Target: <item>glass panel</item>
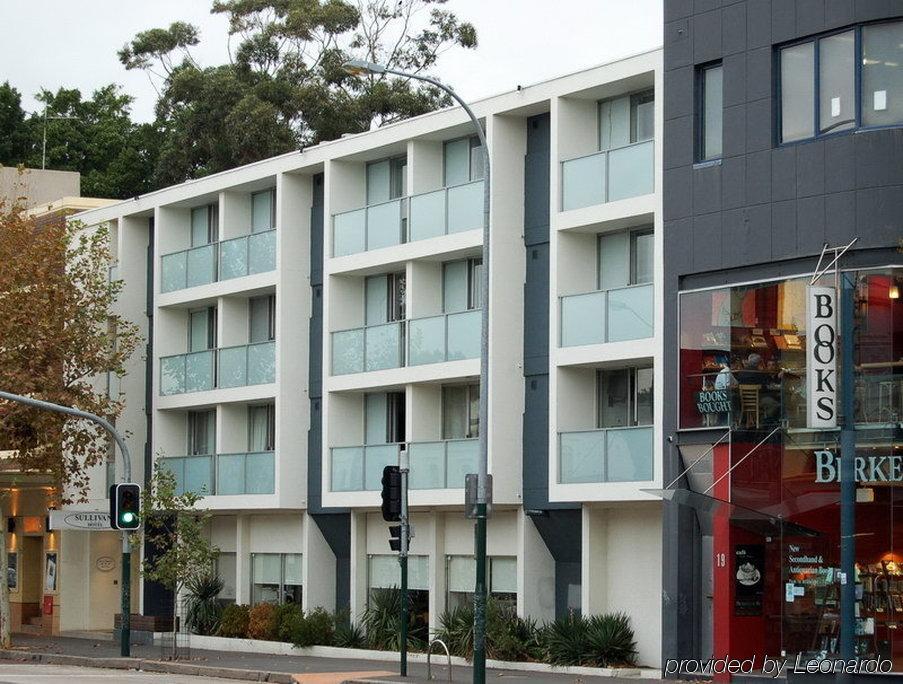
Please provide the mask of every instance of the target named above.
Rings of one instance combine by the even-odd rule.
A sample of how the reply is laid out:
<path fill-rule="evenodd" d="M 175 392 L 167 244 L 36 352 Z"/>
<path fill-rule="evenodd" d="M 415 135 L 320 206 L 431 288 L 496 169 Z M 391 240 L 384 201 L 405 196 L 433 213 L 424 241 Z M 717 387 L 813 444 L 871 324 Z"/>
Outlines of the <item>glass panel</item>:
<path fill-rule="evenodd" d="M 483 181 L 448 188 L 448 216 L 447 233 L 450 234 L 469 230 L 482 229 L 483 223 Z"/>
<path fill-rule="evenodd" d="M 452 556 L 448 558 L 448 591 L 453 592 L 473 592 L 475 587 L 476 569 L 476 562 L 475 558 L 466 556 Z"/>
<path fill-rule="evenodd" d="M 189 250 L 186 254 L 187 265 L 186 266 L 186 286 L 190 287 L 212 283 L 216 280 L 215 275 L 215 253 L 216 245 L 212 244 Z"/>
<path fill-rule="evenodd" d="M 330 490 L 335 492 L 342 491 L 361 491 L 363 487 L 363 447 L 343 447 L 331 449 L 331 477 Z"/>
<path fill-rule="evenodd" d="M 444 164 L 445 186 L 451 186 L 466 183 L 470 180 L 470 140 L 466 138 L 446 142 L 444 146 Z"/>
<path fill-rule="evenodd" d="M 713 159 L 721 157 L 722 153 L 723 129 L 723 66 L 713 67 L 703 70 L 703 95 L 704 99 L 703 118 L 703 140 L 702 159 Z"/>
<path fill-rule="evenodd" d="M 248 447 L 251 451 L 258 452 L 267 450 L 268 444 L 268 431 L 270 406 L 267 405 L 249 406 L 248 424 L 249 436 Z"/>
<path fill-rule="evenodd" d="M 411 320 L 408 324 L 409 336 L 409 365 L 418 365 L 445 361 L 445 330 L 446 320 L 445 316 L 437 316 L 428 318 Z"/>
<path fill-rule="evenodd" d="M 367 226 L 366 249 L 371 250 L 401 244 L 401 206 L 402 200 L 396 200 L 367 208 Z"/>
<path fill-rule="evenodd" d="M 159 467 L 171 473 L 175 480 L 175 487 L 177 495 L 184 494 L 184 463 L 185 459 L 181 458 L 162 458 L 159 462 Z"/>
<path fill-rule="evenodd" d="M 252 554 L 252 568 L 253 578 L 255 583 L 280 583 L 280 555 L 271 553 L 259 554 Z"/>
<path fill-rule="evenodd" d="M 897 124 L 903 122 L 903 22 L 895 22 L 862 27 L 862 123 L 866 126 L 877 126 Z"/>
<path fill-rule="evenodd" d="M 400 586 L 400 566 L 397 557 L 393 555 L 376 555 L 369 558 L 369 588 L 391 588 Z M 413 588 L 410 582 L 410 567 L 412 558 L 409 556 L 409 588 Z"/>
<path fill-rule="evenodd" d="M 600 128 L 599 149 L 605 150 L 629 144 L 630 140 L 630 96 L 621 97 L 601 102 L 599 106 L 599 124 Z"/>
<path fill-rule="evenodd" d="M 632 251 L 631 249 L 632 263 L 631 284 L 639 284 L 652 283 L 654 275 L 654 236 L 652 232 L 635 233 L 632 234 Z"/>
<path fill-rule="evenodd" d="M 479 143 L 478 138 L 471 138 L 470 167 L 470 179 L 473 180 L 483 179 L 485 176 L 485 160 L 483 154 L 483 147 Z"/>
<path fill-rule="evenodd" d="M 386 465 L 398 465 L 398 446 L 394 444 L 370 446 L 364 447 L 365 461 L 365 476 L 364 486 L 367 491 L 381 490 L 381 483 L 383 470 Z"/>
<path fill-rule="evenodd" d="M 202 245 L 206 245 L 210 240 L 209 222 L 208 213 L 208 206 L 197 207 L 192 209 L 190 218 L 191 228 L 190 241 L 192 247 Z"/>
<path fill-rule="evenodd" d="M 378 275 L 365 278 L 365 325 L 374 325 L 387 323 L 388 299 L 387 282 L 388 278 L 386 275 Z"/>
<path fill-rule="evenodd" d="M 608 291 L 608 341 L 612 342 L 653 337 L 653 288 L 652 284 Z"/>
<path fill-rule="evenodd" d="M 220 280 L 224 280 L 247 275 L 248 271 L 248 243 L 247 238 L 239 238 L 226 241 L 220 243 Z"/>
<path fill-rule="evenodd" d="M 810 42 L 781 50 L 781 97 L 782 141 L 786 142 L 814 136 L 814 100 L 815 94 L 814 43 Z"/>
<path fill-rule="evenodd" d="M 383 160 L 378 162 L 368 163 L 366 167 L 367 203 L 369 205 L 385 202 L 390 199 L 391 172 L 390 167 L 390 160 Z"/>
<path fill-rule="evenodd" d="M 443 189 L 433 192 L 415 196 L 410 199 L 410 208 L 409 231 L 411 241 L 425 239 L 445 234 L 445 207 L 446 191 Z"/>
<path fill-rule="evenodd" d="M 187 252 L 182 251 L 177 253 L 164 255 L 161 260 L 161 289 L 163 293 L 185 288 L 186 284 Z"/>
<path fill-rule="evenodd" d="M 607 154 L 602 153 L 562 162 L 562 210 L 566 211 L 579 208 L 605 203 L 606 161 Z"/>
<path fill-rule="evenodd" d="M 244 346 L 218 349 L 218 387 L 222 388 L 246 386 L 248 382 L 247 369 L 247 354 L 248 348 Z"/>
<path fill-rule="evenodd" d="M 819 46 L 820 125 L 819 133 L 833 132 L 852 128 L 856 125 L 855 102 L 855 43 L 854 32 L 850 31 L 845 33 L 827 37 L 821 40 Z"/>
<path fill-rule="evenodd" d="M 610 289 L 629 285 L 630 264 L 628 259 L 629 249 L 629 235 L 626 231 L 617 233 L 600 235 L 598 245 L 598 279 L 599 289 Z"/>
<path fill-rule="evenodd" d="M 468 306 L 468 281 L 467 274 L 468 270 L 466 261 L 447 262 L 443 266 L 443 312 L 448 313 L 466 310 Z"/>
<path fill-rule="evenodd" d="M 245 489 L 244 464 L 246 457 L 242 454 L 217 455 L 217 474 L 216 491 L 218 495 L 236 495 L 244 493 Z"/>
<path fill-rule="evenodd" d="M 517 562 L 516 558 L 507 558 L 493 557 L 491 560 L 491 566 L 490 591 L 502 593 L 516 593 L 517 589 Z"/>
<path fill-rule="evenodd" d="M 215 431 L 216 409 L 200 411 L 189 411 L 187 417 L 188 421 L 188 455 L 206 455 L 215 453 Z"/>
<path fill-rule="evenodd" d="M 207 495 L 213 494 L 212 484 L 213 482 L 213 460 L 212 456 L 206 456 L 202 457 L 185 458 L 184 469 L 184 490 Z"/>
<path fill-rule="evenodd" d="M 365 444 L 385 444 L 387 440 L 387 427 L 388 397 L 386 393 L 369 393 L 364 396 L 365 426 L 365 435 L 364 440 Z"/>
<path fill-rule="evenodd" d="M 409 485 L 411 489 L 430 489 L 445 488 L 445 442 L 430 442 L 428 443 L 413 443 L 409 445 L 410 464 Z"/>
<path fill-rule="evenodd" d="M 274 494 L 275 471 L 274 456 L 273 452 L 247 454 L 245 462 L 246 494 Z"/>
<path fill-rule="evenodd" d="M 365 236 L 366 209 L 358 210 L 335 215 L 333 229 L 333 255 L 337 257 L 366 251 Z"/>
<path fill-rule="evenodd" d="M 652 368 L 639 368 L 635 370 L 636 384 L 636 421 L 638 425 L 650 425 L 653 423 L 654 409 L 653 405 L 654 389 L 654 372 Z"/>
<path fill-rule="evenodd" d="M 603 431 L 584 432 L 564 433 L 560 434 L 559 479 L 560 483 L 578 483 L 603 482 L 603 455 L 604 435 Z"/>
<path fill-rule="evenodd" d="M 283 583 L 289 585 L 302 585 L 302 554 L 289 553 L 283 555 Z"/>
<path fill-rule="evenodd" d="M 447 467 L 446 488 L 464 488 L 466 473 L 477 473 L 477 463 L 479 452 L 479 439 L 468 439 L 466 440 L 456 440 L 447 442 L 446 450 L 447 454 Z"/>
<path fill-rule="evenodd" d="M 401 367 L 401 345 L 402 323 L 394 322 L 389 324 L 365 328 L 366 341 L 365 350 L 365 369 L 369 371 Z"/>
<path fill-rule="evenodd" d="M 223 582 L 223 587 L 217 597 L 219 600 L 226 600 L 234 602 L 236 598 L 236 554 L 233 552 L 220 552 L 217 557 L 216 564 L 216 571 L 217 577 Z"/>
<path fill-rule="evenodd" d="M 252 210 L 252 218 L 251 229 L 253 233 L 268 231 L 276 227 L 272 221 L 274 205 L 274 191 L 269 190 L 261 192 L 255 193 L 251 195 Z"/>
<path fill-rule="evenodd" d="M 608 202 L 648 194 L 654 192 L 654 142 L 648 141 L 642 143 L 623 148 L 612 150 L 609 155 Z"/>
<path fill-rule="evenodd" d="M 247 238 L 248 244 L 248 273 L 252 274 L 268 272 L 276 269 L 276 231 L 270 231 L 252 235 Z"/>
<path fill-rule="evenodd" d="M 480 353 L 482 314 L 481 310 L 475 310 L 448 315 L 447 320 L 448 331 L 447 352 L 447 360 L 453 360 L 479 358 Z"/>
<path fill-rule="evenodd" d="M 358 373 L 363 371 L 363 361 L 364 329 L 344 331 L 332 333 L 332 375 L 338 375 L 352 373 Z"/>
<path fill-rule="evenodd" d="M 409 588 L 414 590 L 425 591 L 429 591 L 430 587 L 429 582 L 429 560 L 427 556 L 409 556 Z"/>
<path fill-rule="evenodd" d="M 564 347 L 604 343 L 605 337 L 604 292 L 596 292 L 587 294 L 564 297 L 561 301 L 561 346 Z"/>
<path fill-rule="evenodd" d="M 638 142 L 654 139 L 654 100 L 651 94 L 641 96 L 634 96 L 638 101 L 634 103 L 634 110 L 632 114 L 634 118 L 633 125 L 634 128 L 631 142 Z"/>
<path fill-rule="evenodd" d="M 633 418 L 630 414 L 630 369 L 615 369 L 617 370 L 600 371 L 599 376 L 599 428 L 629 426 Z"/>
<path fill-rule="evenodd" d="M 169 395 L 183 393 L 185 392 L 185 358 L 183 354 L 178 356 L 166 357 L 160 358 L 160 391 L 162 395 Z"/>
<path fill-rule="evenodd" d="M 206 350 L 210 347 L 211 335 L 211 316 L 208 309 L 197 311 L 189 313 L 189 351 L 194 352 Z"/>
<path fill-rule="evenodd" d="M 214 386 L 214 350 L 207 351 L 189 354 L 185 356 L 185 391 L 189 392 L 211 390 Z"/>
<path fill-rule="evenodd" d="M 465 385 L 447 386 L 442 388 L 442 401 L 443 439 L 458 439 L 466 437 L 468 425 L 467 414 L 468 391 Z"/>
<path fill-rule="evenodd" d="M 607 482 L 643 481 L 652 480 L 653 475 L 652 470 L 652 443 L 653 431 L 652 427 L 635 428 L 608 430 L 606 436 L 606 450 Z"/>
<path fill-rule="evenodd" d="M 247 384 L 250 385 L 271 383 L 275 382 L 275 341 L 247 346 Z"/>
<path fill-rule="evenodd" d="M 264 342 L 270 340 L 270 296 L 256 297 L 249 299 L 249 341 L 252 343 Z"/>

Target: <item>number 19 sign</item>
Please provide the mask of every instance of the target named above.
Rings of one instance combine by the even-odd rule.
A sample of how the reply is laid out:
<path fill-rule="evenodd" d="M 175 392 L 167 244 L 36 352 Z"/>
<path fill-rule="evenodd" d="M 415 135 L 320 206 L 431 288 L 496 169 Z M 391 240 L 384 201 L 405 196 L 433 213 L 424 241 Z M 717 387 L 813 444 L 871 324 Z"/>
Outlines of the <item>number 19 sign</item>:
<path fill-rule="evenodd" d="M 837 375 L 836 370 L 837 348 L 837 299 L 836 290 L 832 287 L 808 286 L 807 294 L 807 427 L 822 429 L 837 427 Z"/>

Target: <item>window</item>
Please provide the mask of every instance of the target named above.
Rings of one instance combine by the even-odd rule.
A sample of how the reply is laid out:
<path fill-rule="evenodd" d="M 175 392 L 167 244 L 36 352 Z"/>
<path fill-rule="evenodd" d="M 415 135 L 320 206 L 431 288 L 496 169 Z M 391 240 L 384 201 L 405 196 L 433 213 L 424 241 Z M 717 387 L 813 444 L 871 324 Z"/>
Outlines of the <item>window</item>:
<path fill-rule="evenodd" d="M 697 158 L 701 161 L 716 159 L 722 157 L 723 77 L 723 69 L 722 64 L 718 63 L 701 68 L 698 81 L 699 94 L 698 117 L 699 141 Z"/>
<path fill-rule="evenodd" d="M 476 135 L 469 138 L 462 138 L 445 142 L 444 147 L 444 185 L 448 187 L 482 179 L 484 175 L 484 162 L 482 148 Z"/>
<path fill-rule="evenodd" d="M 453 609 L 472 605 L 476 573 L 476 562 L 472 556 L 455 556 L 451 555 L 446 557 L 447 609 Z M 489 592 L 495 601 L 508 609 L 516 610 L 517 574 L 517 557 L 489 556 L 488 578 Z"/>
<path fill-rule="evenodd" d="M 249 452 L 256 453 L 275 450 L 275 406 L 272 402 L 264 405 L 253 405 L 248 408 L 248 444 Z"/>
<path fill-rule="evenodd" d="M 216 307 L 208 307 L 206 308 L 189 312 L 189 341 L 188 348 L 189 352 L 195 352 L 208 350 L 216 347 Z"/>
<path fill-rule="evenodd" d="M 599 105 L 599 150 L 607 150 L 625 146 L 629 144 L 654 139 L 654 92 L 650 90 L 601 101 Z"/>
<path fill-rule="evenodd" d="M 200 246 L 216 242 L 218 230 L 218 204 L 211 204 L 200 207 L 193 208 L 191 211 L 191 247 Z"/>
<path fill-rule="evenodd" d="M 218 602 L 223 605 L 230 604 L 234 604 L 236 600 L 236 554 L 233 552 L 220 552 L 215 561 L 214 568 L 216 575 L 223 583 L 223 587 L 217 597 Z"/>
<path fill-rule="evenodd" d="M 482 304 L 482 263 L 481 259 L 468 259 L 463 261 L 448 262 L 443 265 L 443 313 L 450 313 L 481 308 Z"/>
<path fill-rule="evenodd" d="M 598 239 L 598 259 L 597 263 L 598 287 L 601 291 L 652 282 L 654 275 L 654 234 L 651 229 L 646 228 L 629 231 L 601 234 Z"/>
<path fill-rule="evenodd" d="M 598 372 L 598 428 L 622 427 L 653 424 L 653 368 L 625 368 L 624 369 L 602 370 Z"/>
<path fill-rule="evenodd" d="M 790 142 L 866 127 L 898 125 L 903 123 L 903 22 L 873 24 L 850 29 L 779 49 L 780 67 L 780 120 L 781 142 Z M 860 84 L 857 92 L 857 69 L 861 69 Z"/>
<path fill-rule="evenodd" d="M 378 325 L 390 322 L 404 320 L 405 316 L 406 279 L 404 272 L 366 277 L 365 282 L 365 325 Z"/>
<path fill-rule="evenodd" d="M 276 214 L 275 189 L 270 189 L 261 192 L 253 193 L 251 196 L 252 219 L 251 228 L 252 233 L 262 232 L 271 230 L 276 227 Z"/>
<path fill-rule="evenodd" d="M 463 385 L 443 386 L 442 391 L 442 415 L 443 439 L 463 439 L 479 437 L 479 406 L 480 390 L 479 385 Z"/>
<path fill-rule="evenodd" d="M 187 455 L 209 455 L 215 453 L 216 409 L 198 411 L 189 411 L 187 415 L 188 434 Z"/>
<path fill-rule="evenodd" d="M 275 339 L 275 322 L 276 300 L 275 295 L 249 298 L 249 343 L 256 343 L 270 341 Z"/>
<path fill-rule="evenodd" d="M 380 161 L 368 163 L 366 168 L 367 198 L 367 205 L 377 204 L 401 197 L 406 196 L 406 157 L 399 157 Z"/>
<path fill-rule="evenodd" d="M 296 603 L 300 606 L 302 599 L 302 554 L 290 553 L 286 554 L 276 553 L 253 553 L 251 557 L 251 601 L 252 605 L 259 603 Z"/>
<path fill-rule="evenodd" d="M 364 423 L 365 444 L 372 445 L 405 442 L 405 392 L 389 392 L 387 393 L 369 393 L 364 395 Z"/>

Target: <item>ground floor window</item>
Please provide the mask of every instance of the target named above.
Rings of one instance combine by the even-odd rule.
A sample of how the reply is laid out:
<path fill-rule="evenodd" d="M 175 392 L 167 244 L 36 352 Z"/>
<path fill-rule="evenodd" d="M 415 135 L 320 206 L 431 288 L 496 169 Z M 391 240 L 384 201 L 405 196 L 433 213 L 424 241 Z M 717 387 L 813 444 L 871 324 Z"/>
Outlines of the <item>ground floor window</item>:
<path fill-rule="evenodd" d="M 223 583 L 223 587 L 218 596 L 218 601 L 223 604 L 230 604 L 236 602 L 236 554 L 228 552 L 221 552 L 216 559 L 214 568 L 216 575 Z"/>
<path fill-rule="evenodd" d="M 264 602 L 271 603 L 296 603 L 300 605 L 302 601 L 302 554 L 256 553 L 251 555 L 251 605 Z"/>
<path fill-rule="evenodd" d="M 472 604 L 476 573 L 476 560 L 470 556 L 447 556 L 447 592 L 446 605 L 449 610 Z M 489 560 L 488 575 L 488 585 L 490 596 L 504 607 L 516 610 L 517 596 L 517 557 L 491 556 Z"/>
<path fill-rule="evenodd" d="M 400 587 L 400 567 L 398 555 L 371 555 L 368 559 L 368 610 L 392 612 L 397 605 L 398 588 Z M 412 556 L 408 558 L 409 609 L 412 617 L 411 626 L 411 639 L 426 641 L 429 635 L 429 558 L 425 556 Z"/>

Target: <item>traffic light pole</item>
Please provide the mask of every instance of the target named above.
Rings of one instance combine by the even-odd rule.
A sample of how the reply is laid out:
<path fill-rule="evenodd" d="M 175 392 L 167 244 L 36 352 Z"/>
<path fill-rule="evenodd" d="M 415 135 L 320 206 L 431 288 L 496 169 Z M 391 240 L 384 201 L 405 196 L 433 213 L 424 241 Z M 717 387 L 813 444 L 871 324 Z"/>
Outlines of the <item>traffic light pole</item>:
<path fill-rule="evenodd" d="M 408 584 L 408 558 L 409 536 L 408 501 L 408 479 L 409 467 L 407 449 L 400 449 L 399 462 L 401 478 L 401 513 L 400 520 L 401 532 L 399 557 L 401 581 L 400 622 L 400 676 L 407 677 L 407 662 L 409 607 Z"/>
<path fill-rule="evenodd" d="M 111 435 L 119 448 L 123 461 L 123 474 L 126 482 L 131 481 L 131 468 L 130 455 L 124 439 L 107 420 L 94 414 L 71 407 L 48 402 L 17 394 L 0 391 L 0 399 L 22 404 L 40 409 L 89 420 L 99 425 Z M 130 613 L 131 603 L 130 586 L 131 554 L 129 537 L 127 531 L 123 531 L 122 581 L 121 592 L 121 657 L 130 657 Z"/>

